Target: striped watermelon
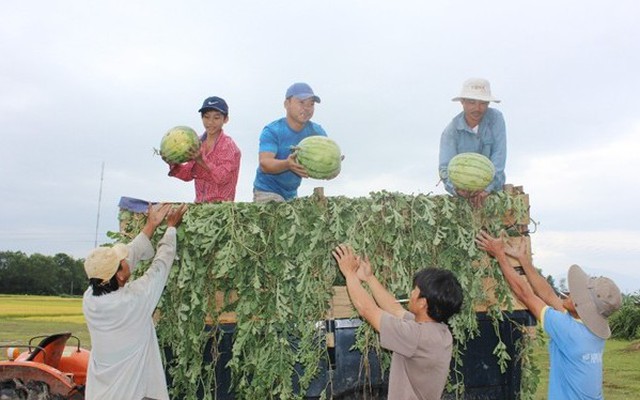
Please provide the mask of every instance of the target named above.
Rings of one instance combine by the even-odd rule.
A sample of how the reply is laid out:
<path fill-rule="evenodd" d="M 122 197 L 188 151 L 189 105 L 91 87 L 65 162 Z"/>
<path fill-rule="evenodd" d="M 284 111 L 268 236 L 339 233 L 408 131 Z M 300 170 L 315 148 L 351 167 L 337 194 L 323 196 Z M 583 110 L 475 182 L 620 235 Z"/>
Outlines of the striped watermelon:
<path fill-rule="evenodd" d="M 340 173 L 342 157 L 340 147 L 332 140 L 323 136 L 311 136 L 304 139 L 296 146 L 292 147 L 292 151 L 296 154 L 296 158 L 299 163 L 305 167 L 308 173 L 310 178 L 330 180 L 334 178 Z"/>
<path fill-rule="evenodd" d="M 200 146 L 200 139 L 194 130 L 187 126 L 176 126 L 167 132 L 162 139 L 160 147 L 160 154 L 167 163 L 174 164 L 183 163 L 187 161 L 190 161 Z"/>
<path fill-rule="evenodd" d="M 485 189 L 492 180 L 495 174 L 495 168 L 491 160 L 482 154 L 471 152 L 457 154 L 451 159 L 448 165 L 448 178 L 456 189 L 475 192 Z"/>

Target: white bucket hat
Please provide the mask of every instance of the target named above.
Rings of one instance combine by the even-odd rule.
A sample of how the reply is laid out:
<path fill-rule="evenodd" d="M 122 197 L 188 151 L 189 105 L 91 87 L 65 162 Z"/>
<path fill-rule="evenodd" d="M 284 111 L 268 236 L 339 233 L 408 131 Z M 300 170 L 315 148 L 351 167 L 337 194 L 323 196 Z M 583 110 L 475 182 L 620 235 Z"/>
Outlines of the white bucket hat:
<path fill-rule="evenodd" d="M 618 287 L 611 279 L 604 277 L 589 277 L 578 265 L 572 265 L 569 270 L 568 275 L 568 281 L 570 296 L 574 304 L 579 317 L 587 328 L 596 335 L 601 338 L 606 339 L 611 336 L 611 331 L 608 323 L 607 318 L 621 307 L 622 299 L 621 293 Z"/>
<path fill-rule="evenodd" d="M 492 96 L 491 91 L 490 84 L 488 80 L 480 78 L 472 78 L 465 81 L 459 96 L 453 98 L 452 101 L 459 101 L 463 99 L 469 99 L 476 100 L 499 103 L 501 100 L 497 99 Z"/>
<path fill-rule="evenodd" d="M 127 257 L 128 253 L 128 247 L 124 244 L 119 243 L 111 247 L 98 247 L 91 251 L 91 252 L 85 260 L 84 265 L 85 271 L 89 279 L 94 278 L 100 279 L 104 281 L 110 280 L 117 271 L 121 261 Z"/>

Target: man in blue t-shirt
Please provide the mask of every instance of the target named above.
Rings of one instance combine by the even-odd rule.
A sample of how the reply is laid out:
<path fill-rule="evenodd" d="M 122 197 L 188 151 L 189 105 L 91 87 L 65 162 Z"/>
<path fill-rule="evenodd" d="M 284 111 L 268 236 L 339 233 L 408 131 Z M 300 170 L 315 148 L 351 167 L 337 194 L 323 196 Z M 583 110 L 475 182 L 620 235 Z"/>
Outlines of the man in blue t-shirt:
<path fill-rule="evenodd" d="M 556 400 L 571 399 L 602 399 L 603 370 L 602 365 L 605 340 L 610 337 L 611 333 L 607 320 L 609 316 L 621 307 L 622 300 L 620 290 L 613 281 L 605 277 L 590 277 L 577 265 L 571 266 L 568 273 L 569 295 L 561 299 L 544 277 L 537 272 L 526 253 L 526 242 L 522 240 L 517 248 L 505 247 L 502 238 L 495 238 L 485 232 L 481 232 L 476 238 L 479 248 L 486 251 L 497 260 L 504 276 L 515 295 L 541 323 L 544 330 L 550 337 L 549 350 L 550 366 L 548 398 Z M 517 259 L 523 268 L 530 286 L 521 279 L 507 258 L 507 254 Z"/>
<path fill-rule="evenodd" d="M 278 201 L 285 201 L 297 197 L 297 190 L 301 183 L 302 178 L 307 178 L 308 174 L 305 168 L 296 161 L 295 157 L 291 152 L 291 147 L 296 145 L 304 138 L 317 135 L 328 136 L 323 128 L 319 125 L 311 121 L 314 113 L 315 103 L 320 103 L 320 99 L 307 83 L 293 83 L 286 92 L 284 104 L 286 112 L 286 117 L 276 120 L 265 126 L 260 136 L 259 151 L 259 164 L 254 182 L 253 200 L 257 202 Z"/>
<path fill-rule="evenodd" d="M 451 101 L 460 101 L 463 111 L 454 117 L 444 130 L 441 136 L 439 152 L 439 175 L 449 193 L 467 198 L 476 207 L 481 206 L 488 195 L 492 192 L 501 191 L 505 182 L 506 144 L 506 127 L 502 112 L 489 107 L 490 102 L 501 102 L 491 94 L 490 84 L 487 80 L 479 78 L 471 78 L 464 82 L 461 93 Z M 479 153 L 490 159 L 495 168 L 494 178 L 484 190 L 472 192 L 455 189 L 449 179 L 448 166 L 451 159 L 458 154 L 467 152 Z"/>

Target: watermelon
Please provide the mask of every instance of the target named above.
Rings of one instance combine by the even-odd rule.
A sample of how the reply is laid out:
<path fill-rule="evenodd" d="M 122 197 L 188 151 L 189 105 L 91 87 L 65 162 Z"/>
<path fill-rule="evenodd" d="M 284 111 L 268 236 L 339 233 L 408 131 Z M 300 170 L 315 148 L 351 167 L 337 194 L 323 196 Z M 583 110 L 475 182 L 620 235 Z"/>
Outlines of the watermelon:
<path fill-rule="evenodd" d="M 486 188 L 488 184 L 492 181 L 495 174 L 495 168 L 491 160 L 482 154 L 471 152 L 461 153 L 455 156 L 449 161 L 448 168 L 448 178 L 456 189 L 473 192 L 482 190 Z"/>
<path fill-rule="evenodd" d="M 187 126 L 177 126 L 170 129 L 162 138 L 160 146 L 160 154 L 167 163 L 174 164 L 183 163 L 192 160 L 200 146 L 200 139 L 194 130 Z"/>
<path fill-rule="evenodd" d="M 335 178 L 340 172 L 341 168 L 342 155 L 339 147 L 333 140 L 323 136 L 311 136 L 304 139 L 296 146 L 291 148 L 294 153 L 298 162 L 305 167 L 310 177 L 316 179 L 323 179 L 327 180 Z"/>

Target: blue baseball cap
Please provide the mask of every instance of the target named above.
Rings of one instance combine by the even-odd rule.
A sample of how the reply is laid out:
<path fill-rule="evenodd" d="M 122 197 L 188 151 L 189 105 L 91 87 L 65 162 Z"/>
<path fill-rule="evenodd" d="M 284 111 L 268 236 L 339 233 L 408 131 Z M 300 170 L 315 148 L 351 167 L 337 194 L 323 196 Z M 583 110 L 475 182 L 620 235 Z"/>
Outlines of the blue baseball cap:
<path fill-rule="evenodd" d="M 216 96 L 212 96 L 205 99 L 202 106 L 202 107 L 197 111 L 201 113 L 204 111 L 213 110 L 218 111 L 226 116 L 228 115 L 228 106 L 224 99 Z"/>
<path fill-rule="evenodd" d="M 285 98 L 287 99 L 291 97 L 295 97 L 302 100 L 305 100 L 309 98 L 313 98 L 315 102 L 320 103 L 321 99 L 315 95 L 311 87 L 305 83 L 300 82 L 292 84 L 287 90 Z"/>

